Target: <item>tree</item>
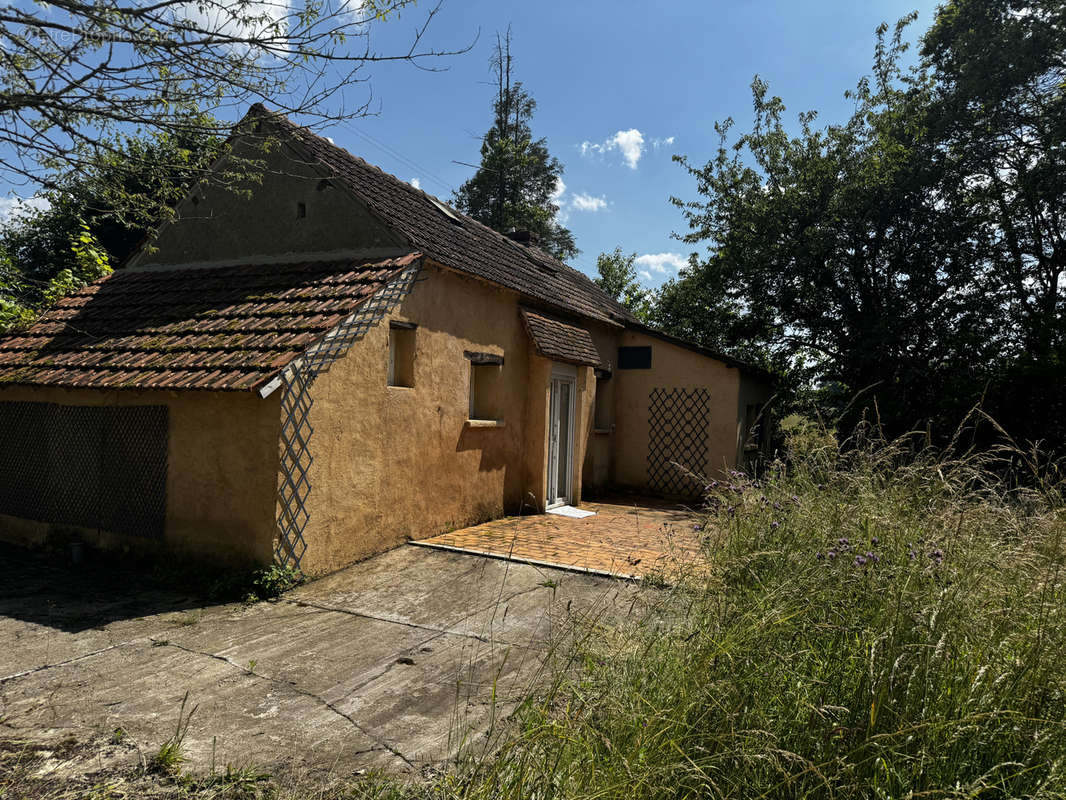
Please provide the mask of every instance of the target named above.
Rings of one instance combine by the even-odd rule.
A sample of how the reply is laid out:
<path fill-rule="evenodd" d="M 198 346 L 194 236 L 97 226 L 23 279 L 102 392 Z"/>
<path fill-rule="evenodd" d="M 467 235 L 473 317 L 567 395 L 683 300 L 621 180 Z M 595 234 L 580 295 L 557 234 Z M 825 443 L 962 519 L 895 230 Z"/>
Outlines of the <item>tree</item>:
<path fill-rule="evenodd" d="M 790 136 L 782 122 L 785 106 L 758 77 L 753 84 L 754 128 L 729 144 L 731 120 L 716 127 L 721 141 L 717 156 L 703 167 L 678 159 L 696 179 L 704 199 L 687 203 L 674 199 L 691 226 L 685 242 L 708 245 L 708 257 L 665 291 L 667 314 L 706 327 L 702 338 L 721 337 L 734 346 L 742 342 L 768 352 L 769 358 L 803 364 L 812 382 L 843 385 L 849 394 L 871 387 L 885 418 L 901 428 L 936 417 L 953 417 L 979 393 L 996 340 L 995 296 L 975 291 L 969 224 L 945 208 L 961 188 L 946 180 L 936 140 L 927 134 L 932 85 L 925 69 L 901 70 L 906 19 L 890 35 L 886 25 L 879 30 L 872 78 L 863 79 L 851 94 L 857 109 L 846 123 L 815 129 L 813 112 L 799 115 L 799 135 Z M 946 403 L 944 388 L 950 384 L 967 387 Z"/>
<path fill-rule="evenodd" d="M 0 247 L 0 333 L 27 326 L 33 322 L 39 312 L 90 282 L 110 273 L 112 268 L 107 254 L 83 222 L 66 243 L 64 251 L 72 264 L 59 270 L 46 280 L 31 279 L 17 267 L 6 250 Z"/>
<path fill-rule="evenodd" d="M 1046 358 L 1066 344 L 1066 328 L 1063 324 L 1066 295 L 1066 92 L 1066 5 L 1050 0 L 953 0 L 940 11 L 934 25 L 923 39 L 922 53 L 936 78 L 936 94 L 931 121 L 942 144 L 947 169 L 966 189 L 956 196 L 967 215 L 976 219 L 977 258 L 1001 288 L 1012 319 L 1023 333 L 1015 343 L 1031 357 Z"/>
<path fill-rule="evenodd" d="M 494 122 L 482 140 L 480 165 L 476 173 L 455 192 L 453 199 L 458 208 L 489 227 L 504 233 L 514 230 L 528 230 L 537 237 L 542 248 L 563 261 L 578 253 L 572 234 L 556 220 L 559 208 L 553 199 L 563 171 L 562 164 L 548 153 L 546 138 L 534 139 L 529 124 L 537 105 L 521 84 L 513 79 L 513 63 L 510 51 L 511 34 L 509 30 L 504 37 L 498 37 L 491 63 L 496 78 L 497 94 L 493 106 Z"/>
<path fill-rule="evenodd" d="M 118 267 L 144 239 L 159 220 L 146 215 L 147 208 L 171 209 L 223 149 L 223 140 L 212 137 L 198 139 L 163 133 L 143 137 L 123 136 L 85 170 L 74 173 L 40 196 L 45 205 L 37 210 L 24 210 L 0 226 L 0 329 L 30 323 L 37 312 L 72 291 Z"/>
<path fill-rule="evenodd" d="M 610 253 L 603 252 L 598 255 L 596 264 L 598 276 L 594 281 L 603 291 L 642 319 L 647 319 L 650 315 L 655 302 L 654 294 L 639 284 L 635 265 L 636 253 L 624 254 L 621 247 L 617 247 Z"/>
<path fill-rule="evenodd" d="M 25 211 L 0 226 L 0 243 L 25 277 L 39 285 L 48 281 L 61 271 L 75 266 L 69 243 L 85 226 L 106 253 L 111 264 L 119 267 L 160 219 L 147 213 L 149 209 L 170 210 L 223 150 L 223 140 L 216 137 L 194 137 L 163 132 L 142 137 L 121 136 L 83 170 L 73 173 L 57 183 L 56 188 L 42 192 L 43 208 L 33 211 Z"/>
<path fill-rule="evenodd" d="M 801 372 L 807 387 L 846 401 L 864 391 L 855 413 L 876 404 L 880 420 L 891 433 L 929 424 L 949 433 L 973 403 L 981 401 L 1019 438 L 1066 440 L 1064 296 L 1066 292 L 1066 61 L 1066 7 L 1050 0 L 951 0 L 940 8 L 915 66 L 903 69 L 904 33 L 913 16 L 879 29 L 872 73 L 850 94 L 856 109 L 847 122 L 816 129 L 814 113 L 800 114 L 797 133 L 790 133 L 782 122 L 785 106 L 758 77 L 752 85 L 756 120 L 750 132 L 732 138 L 731 120 L 717 126 L 720 142 L 716 157 L 703 166 L 678 159 L 696 180 L 701 199 L 689 202 L 674 198 L 690 226 L 684 241 L 707 246 L 706 255 L 663 291 L 655 312 L 661 325 L 727 351 L 756 350 Z"/>
<path fill-rule="evenodd" d="M 369 38 L 375 23 L 397 15 L 415 0 L 315 0 L 294 4 L 238 0 L 161 0 L 149 3 L 121 3 L 116 0 L 65 0 L 56 2 L 5 5 L 0 12 L 0 48 L 6 55 L 0 65 L 0 177 L 47 189 L 58 189 L 65 174 L 93 166 L 103 154 L 116 154 L 113 144 L 119 134 L 156 132 L 183 139 L 227 136 L 231 124 L 223 120 L 261 100 L 288 114 L 298 114 L 312 124 L 344 121 L 367 113 L 370 97 L 352 105 L 344 90 L 366 81 L 366 67 L 388 61 L 426 63 L 447 53 L 422 47 L 423 34 L 440 7 L 430 10 L 408 48 L 391 54 L 372 51 Z"/>
<path fill-rule="evenodd" d="M 1020 438 L 1064 443 L 1066 437 L 1066 309 L 1066 92 L 1066 5 L 1050 0 L 953 0 L 944 6 L 922 42 L 922 55 L 936 79 L 936 92 L 930 122 L 938 139 L 949 180 L 965 189 L 953 195 L 952 214 L 975 221 L 969 233 L 975 243 L 972 269 L 997 296 L 1002 319 L 1002 369 L 988 399 L 993 415 L 1011 421 L 1010 430 Z"/>

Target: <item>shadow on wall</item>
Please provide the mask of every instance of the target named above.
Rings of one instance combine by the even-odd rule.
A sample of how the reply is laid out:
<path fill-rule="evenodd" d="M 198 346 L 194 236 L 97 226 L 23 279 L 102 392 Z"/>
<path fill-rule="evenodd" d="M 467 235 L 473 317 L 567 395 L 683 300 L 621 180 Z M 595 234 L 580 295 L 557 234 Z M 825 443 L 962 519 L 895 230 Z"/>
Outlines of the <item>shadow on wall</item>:
<path fill-rule="evenodd" d="M 29 550 L 0 542 L 0 563 L 4 564 L 3 588 L 0 592 L 0 615 L 72 633 L 103 626 L 116 621 L 202 607 L 208 600 L 187 590 L 168 586 L 164 576 L 153 574 L 152 567 L 125 561 L 113 553 L 104 553 L 86 549 L 79 564 L 72 563 L 70 551 Z"/>
<path fill-rule="evenodd" d="M 516 454 L 521 452 L 510 438 L 514 433 L 506 428 L 472 428 L 465 425 L 456 444 L 456 452 L 473 451 L 480 451 L 480 458 L 478 468 L 481 473 L 503 471 L 503 498 L 505 507 L 509 509 L 520 504 L 526 488 L 523 484 L 523 466 Z"/>

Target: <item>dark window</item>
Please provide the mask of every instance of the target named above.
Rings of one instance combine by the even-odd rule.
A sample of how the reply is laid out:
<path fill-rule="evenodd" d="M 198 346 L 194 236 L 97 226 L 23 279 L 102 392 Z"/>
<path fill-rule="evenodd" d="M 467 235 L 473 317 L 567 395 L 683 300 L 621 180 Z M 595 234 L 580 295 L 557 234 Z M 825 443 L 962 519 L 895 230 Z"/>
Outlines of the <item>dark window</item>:
<path fill-rule="evenodd" d="M 638 346 L 634 347 L 619 347 L 618 352 L 618 369 L 650 369 L 652 364 L 652 351 L 650 346 Z"/>
<path fill-rule="evenodd" d="M 118 407 L 74 406 L 29 402 L 0 402 L 0 483 L 0 513 L 56 524 L 64 524 L 138 536 L 162 538 L 165 520 L 168 434 L 168 410 L 166 406 L 128 406 Z"/>
<path fill-rule="evenodd" d="M 414 387 L 414 366 L 416 350 L 416 326 L 397 323 L 390 324 L 389 339 L 388 385 L 402 387 Z"/>

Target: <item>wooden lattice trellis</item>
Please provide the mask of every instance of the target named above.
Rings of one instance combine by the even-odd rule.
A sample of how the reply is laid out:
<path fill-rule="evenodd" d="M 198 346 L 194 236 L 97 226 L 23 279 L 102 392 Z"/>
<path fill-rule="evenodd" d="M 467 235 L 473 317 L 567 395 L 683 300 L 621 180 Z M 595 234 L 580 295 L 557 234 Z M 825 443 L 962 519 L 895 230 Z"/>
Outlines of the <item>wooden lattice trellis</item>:
<path fill-rule="evenodd" d="M 341 324 L 313 346 L 284 372 L 281 399 L 282 418 L 278 490 L 277 537 L 275 547 L 275 562 L 299 568 L 307 548 L 304 532 L 310 518 L 306 503 L 311 492 L 310 469 L 313 460 L 310 445 L 313 432 L 310 413 L 314 401 L 310 391 L 314 380 L 340 358 L 408 294 L 421 267 L 421 261 L 417 260 L 400 273 Z"/>
<path fill-rule="evenodd" d="M 710 392 L 706 389 L 654 388 L 649 397 L 648 487 L 664 494 L 684 496 L 699 496 L 702 491 L 702 478 L 707 472 L 709 409 Z"/>

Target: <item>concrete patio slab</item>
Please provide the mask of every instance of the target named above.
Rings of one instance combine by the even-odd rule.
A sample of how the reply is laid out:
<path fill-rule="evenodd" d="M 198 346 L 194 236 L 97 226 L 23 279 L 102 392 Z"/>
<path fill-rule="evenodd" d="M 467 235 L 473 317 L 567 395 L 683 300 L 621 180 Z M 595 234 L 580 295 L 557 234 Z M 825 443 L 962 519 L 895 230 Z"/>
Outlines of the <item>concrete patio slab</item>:
<path fill-rule="evenodd" d="M 541 670 L 583 614 L 629 612 L 634 588 L 622 582 L 453 553 L 404 547 L 296 589 L 274 603 L 211 605 L 177 592 L 157 588 L 104 562 L 73 569 L 15 549 L 5 550 L 5 586 L 0 595 L 0 740 L 46 745 L 61 742 L 89 745 L 52 765 L 66 774 L 87 774 L 149 759 L 174 731 L 183 697 L 188 693 L 187 711 L 196 706 L 184 745 L 190 770 L 201 771 L 228 764 L 341 775 L 368 768 L 410 772 L 451 757 L 463 741 L 476 746 L 537 680 Z"/>
<path fill-rule="evenodd" d="M 418 546 L 488 556 L 512 561 L 613 577 L 640 578 L 655 573 L 668 573 L 697 559 L 699 552 L 698 515 L 693 508 L 649 498 L 611 498 L 598 502 L 583 502 L 580 509 L 596 512 L 594 516 L 578 518 L 549 514 L 537 514 L 504 518 L 410 543 Z"/>

